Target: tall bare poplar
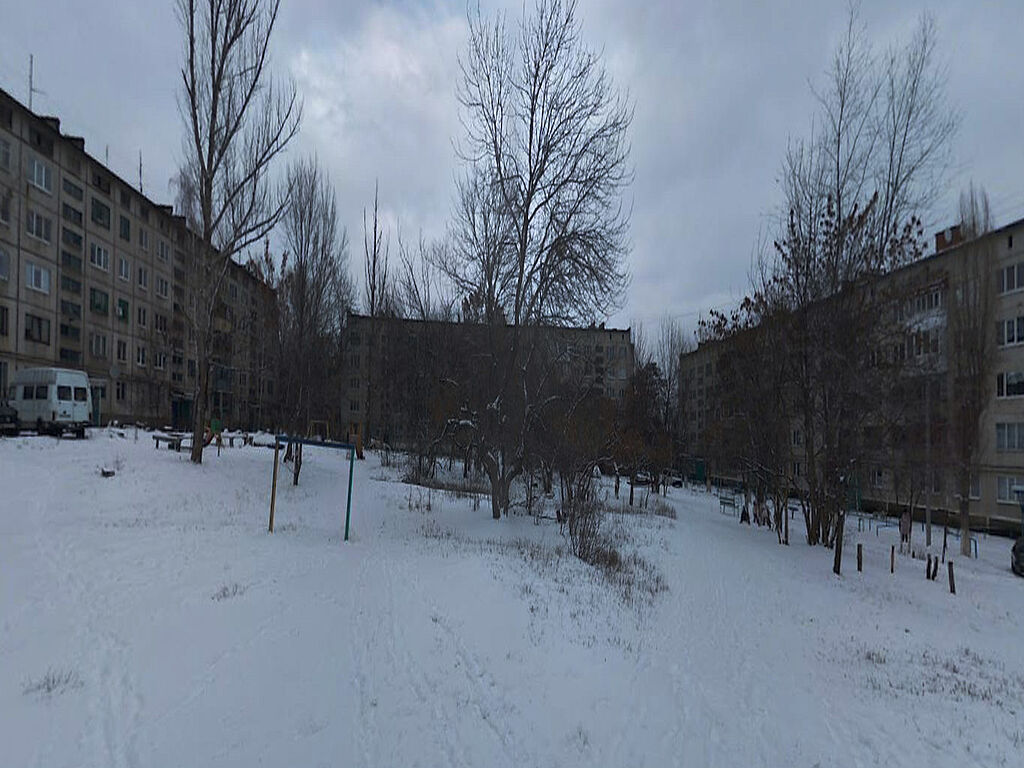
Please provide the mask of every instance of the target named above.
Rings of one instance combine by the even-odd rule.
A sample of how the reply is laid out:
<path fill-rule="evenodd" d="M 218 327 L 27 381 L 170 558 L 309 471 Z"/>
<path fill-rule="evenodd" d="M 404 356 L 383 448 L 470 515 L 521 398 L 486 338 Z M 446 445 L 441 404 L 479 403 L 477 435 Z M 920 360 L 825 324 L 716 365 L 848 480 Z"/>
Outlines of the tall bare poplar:
<path fill-rule="evenodd" d="M 218 342 L 230 336 L 231 327 L 218 319 L 221 290 L 231 261 L 251 245 L 261 240 L 281 218 L 287 203 L 269 176 L 276 158 L 296 135 L 302 115 L 293 84 L 275 82 L 269 72 L 269 44 L 281 0 L 178 0 L 178 15 L 184 31 L 184 58 L 179 108 L 184 127 L 183 162 L 177 177 L 178 206 L 192 233 L 184 251 L 189 294 L 187 304 L 181 306 L 190 326 L 190 351 L 195 355 L 196 371 L 193 394 L 193 443 L 191 461 L 202 462 L 212 362 Z"/>
<path fill-rule="evenodd" d="M 947 346 L 951 388 L 950 438 L 959 508 L 962 556 L 970 557 L 969 514 L 971 478 L 978 477 L 981 419 L 990 393 L 994 338 L 994 294 L 992 282 L 995 263 L 992 238 L 983 237 L 992 229 L 987 195 L 972 186 L 960 198 L 961 235 L 966 242 L 961 247 L 965 254 L 952 264 L 947 319 Z"/>
<path fill-rule="evenodd" d="M 631 180 L 626 134 L 633 115 L 626 95 L 615 88 L 598 55 L 582 39 L 574 0 L 538 0 L 512 29 L 501 14 L 492 22 L 471 11 L 469 45 L 460 59 L 461 75 L 457 93 L 466 133 L 458 146 L 468 168 L 462 194 L 472 184 L 471 205 L 456 208 L 463 242 L 482 242 L 484 248 L 456 249 L 450 272 L 465 278 L 474 274 L 486 281 L 466 293 L 486 296 L 488 333 L 469 421 L 475 431 L 480 457 L 491 483 L 493 516 L 497 518 L 508 509 L 510 484 L 525 468 L 528 431 L 540 416 L 542 405 L 535 386 L 546 379 L 537 373 L 538 358 L 530 326 L 591 321 L 616 307 L 626 284 L 624 265 L 628 216 L 620 198 Z M 487 224 L 486 239 L 475 238 L 482 222 Z"/>

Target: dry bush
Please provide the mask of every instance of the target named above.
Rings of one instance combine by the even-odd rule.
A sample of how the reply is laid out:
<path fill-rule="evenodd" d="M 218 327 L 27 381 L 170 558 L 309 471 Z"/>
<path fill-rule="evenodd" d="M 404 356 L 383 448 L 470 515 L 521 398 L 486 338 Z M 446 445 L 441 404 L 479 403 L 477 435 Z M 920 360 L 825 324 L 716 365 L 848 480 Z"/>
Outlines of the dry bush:
<path fill-rule="evenodd" d="M 23 695 L 32 695 L 51 696 L 82 687 L 83 684 L 77 672 L 70 670 L 56 669 L 50 668 L 43 677 L 36 681 L 28 681 L 23 687 Z"/>

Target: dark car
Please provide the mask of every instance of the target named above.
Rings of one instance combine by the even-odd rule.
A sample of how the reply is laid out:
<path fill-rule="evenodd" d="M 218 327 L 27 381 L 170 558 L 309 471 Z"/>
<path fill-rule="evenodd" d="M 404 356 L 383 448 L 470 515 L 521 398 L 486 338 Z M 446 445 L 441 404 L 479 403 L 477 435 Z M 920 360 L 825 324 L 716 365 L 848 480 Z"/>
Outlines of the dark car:
<path fill-rule="evenodd" d="M 1012 548 L 1011 567 L 1014 573 L 1020 576 L 1024 576 L 1024 536 L 1018 538 Z"/>
<path fill-rule="evenodd" d="M 0 400 L 0 434 L 9 434 L 14 435 L 18 434 L 20 427 L 17 411 L 4 400 Z"/>

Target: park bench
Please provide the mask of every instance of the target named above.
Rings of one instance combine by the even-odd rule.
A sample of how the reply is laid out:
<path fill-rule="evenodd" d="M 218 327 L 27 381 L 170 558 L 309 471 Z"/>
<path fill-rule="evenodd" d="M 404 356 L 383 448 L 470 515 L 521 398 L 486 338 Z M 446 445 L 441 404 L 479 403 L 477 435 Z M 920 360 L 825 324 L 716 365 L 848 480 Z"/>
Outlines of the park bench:
<path fill-rule="evenodd" d="M 157 434 L 153 436 L 156 450 L 161 443 L 166 443 L 169 450 L 174 450 L 180 453 L 182 446 L 182 442 L 186 436 L 173 434 L 169 435 Z"/>
<path fill-rule="evenodd" d="M 722 493 L 719 497 L 720 505 L 720 511 L 724 514 L 729 514 L 734 516 L 738 514 L 738 501 L 735 495 Z"/>

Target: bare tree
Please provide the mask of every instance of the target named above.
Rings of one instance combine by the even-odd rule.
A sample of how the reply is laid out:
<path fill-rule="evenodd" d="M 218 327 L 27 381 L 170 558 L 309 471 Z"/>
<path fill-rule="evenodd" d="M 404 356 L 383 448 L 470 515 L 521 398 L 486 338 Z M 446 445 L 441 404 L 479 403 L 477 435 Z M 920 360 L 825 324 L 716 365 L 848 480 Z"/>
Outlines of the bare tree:
<path fill-rule="evenodd" d="M 969 513 L 971 479 L 978 476 L 978 453 L 981 442 L 980 423 L 989 395 L 990 375 L 993 358 L 994 293 L 992 283 L 995 260 L 992 239 L 984 236 L 991 230 L 991 219 L 987 195 L 971 186 L 960 198 L 961 235 L 966 242 L 962 247 L 965 255 L 954 262 L 948 306 L 947 345 L 952 392 L 950 422 L 952 460 L 955 468 L 961 532 L 961 555 L 971 557 Z"/>
<path fill-rule="evenodd" d="M 393 280 L 389 272 L 390 238 L 379 215 L 379 186 L 375 182 L 375 187 L 371 223 L 368 229 L 366 208 L 363 212 L 364 268 L 364 308 L 370 318 L 379 318 L 395 314 Z M 370 324 L 370 332 L 366 341 L 367 369 L 364 406 L 365 430 L 364 441 L 373 438 L 371 420 L 371 408 L 379 371 L 385 367 L 388 362 L 380 358 L 386 351 L 381 343 L 380 334 L 383 327 L 380 323 Z"/>
<path fill-rule="evenodd" d="M 334 189 L 314 159 L 293 162 L 288 169 L 288 186 L 291 192 L 289 205 L 283 218 L 283 233 L 288 249 L 282 264 L 282 276 L 278 292 L 280 312 L 282 378 L 279 383 L 285 415 L 285 425 L 291 434 L 303 434 L 314 415 L 321 419 L 334 409 L 335 393 L 339 389 L 337 357 L 341 327 L 353 293 L 347 270 L 347 234 L 338 221 Z M 293 483 L 297 485 L 301 469 L 302 453 L 301 444 L 294 451 Z"/>
<path fill-rule="evenodd" d="M 188 303 L 182 309 L 188 321 L 197 367 L 193 396 L 193 442 L 191 461 L 201 464 L 203 453 L 203 434 L 206 426 L 211 363 L 215 355 L 215 335 L 229 331 L 216 323 L 222 286 L 232 260 L 249 246 L 263 239 L 284 213 L 288 197 L 279 195 L 269 177 L 275 160 L 297 133 L 302 111 L 293 84 L 275 84 L 268 71 L 270 40 L 281 0 L 178 0 L 178 12 L 185 34 L 184 60 L 179 108 L 184 125 L 183 162 L 177 177 L 178 206 L 192 233 L 185 254 L 190 283 Z"/>
<path fill-rule="evenodd" d="M 584 322 L 608 313 L 619 301 L 627 281 L 623 265 L 628 217 L 621 204 L 622 193 L 631 180 L 626 133 L 633 115 L 625 95 L 615 89 L 597 54 L 583 44 L 574 0 L 538 0 L 531 14 L 525 12 L 515 31 L 508 28 L 502 15 L 490 23 L 471 11 L 469 46 L 460 60 L 461 74 L 458 93 L 466 135 L 459 149 L 469 168 L 461 189 L 464 203 L 456 209 L 459 242 L 472 246 L 456 248 L 449 272 L 459 277 L 468 297 L 482 298 L 490 331 L 482 356 L 474 405 L 468 407 L 492 493 L 492 515 L 497 519 L 508 509 L 510 484 L 525 468 L 528 432 L 544 408 L 537 387 L 548 378 L 539 372 L 530 325 Z"/>
<path fill-rule="evenodd" d="M 662 375 L 663 390 L 660 396 L 662 415 L 662 421 L 670 436 L 674 453 L 679 449 L 679 409 L 680 363 L 681 355 L 690 350 L 690 344 L 680 324 L 670 316 L 664 315 L 659 322 L 654 348 L 654 356 Z"/>

